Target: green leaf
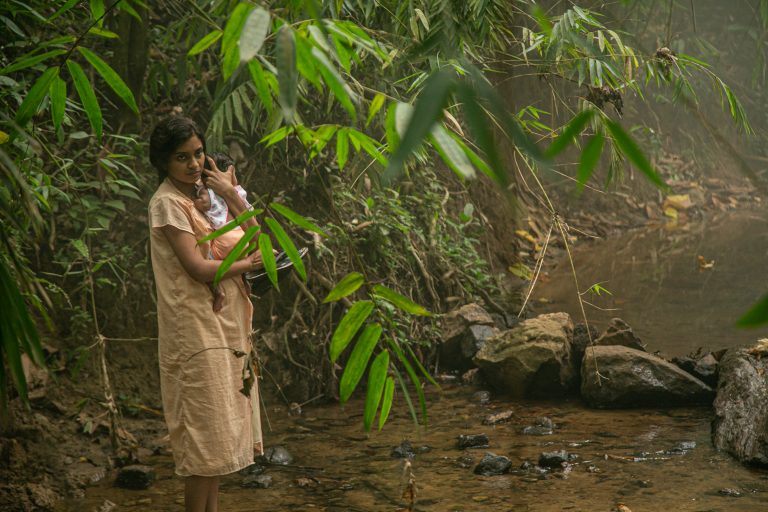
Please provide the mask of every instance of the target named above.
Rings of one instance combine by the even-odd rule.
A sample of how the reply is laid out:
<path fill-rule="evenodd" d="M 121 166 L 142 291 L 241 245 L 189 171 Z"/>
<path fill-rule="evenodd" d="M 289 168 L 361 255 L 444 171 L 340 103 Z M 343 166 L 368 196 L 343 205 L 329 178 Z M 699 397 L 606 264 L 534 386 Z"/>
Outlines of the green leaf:
<path fill-rule="evenodd" d="M 242 213 L 226 224 L 203 238 L 197 241 L 198 245 L 215 238 L 236 228 L 251 218 L 261 214 L 265 210 L 261 209 L 255 209 L 253 210 L 248 210 Z"/>
<path fill-rule="evenodd" d="M 95 26 L 88 29 L 89 34 L 110 39 L 117 39 L 120 37 L 117 33 L 107 30 Z"/>
<path fill-rule="evenodd" d="M 19 108 L 16 114 L 15 119 L 16 123 L 23 126 L 36 114 L 41 103 L 48 92 L 52 81 L 59 75 L 59 67 L 49 67 L 37 80 L 30 89 Z"/>
<path fill-rule="evenodd" d="M 225 274 L 230 268 L 234 262 L 241 258 L 241 257 L 246 251 L 251 240 L 261 229 L 257 226 L 249 226 L 246 230 L 243 236 L 235 245 L 220 264 L 214 278 L 214 286 L 218 286 Z"/>
<path fill-rule="evenodd" d="M 352 96 L 351 92 L 338 72 L 322 51 L 314 46 L 311 51 L 312 56 L 315 58 L 316 64 L 319 64 L 318 68 L 325 82 L 336 98 L 347 111 L 352 118 L 356 118 L 356 111 L 352 100 Z"/>
<path fill-rule="evenodd" d="M 599 160 L 602 153 L 604 142 L 604 137 L 602 133 L 598 132 L 587 142 L 582 151 L 579 163 L 577 175 L 578 189 L 582 190 L 592 174 Z"/>
<path fill-rule="evenodd" d="M 401 389 L 408 408 L 410 414 L 415 426 L 418 427 L 419 425 L 418 415 L 415 409 L 412 401 L 408 391 L 406 383 L 403 377 L 394 364 L 391 367 L 397 379 Z"/>
<path fill-rule="evenodd" d="M 368 377 L 368 382 L 363 419 L 364 427 L 366 431 L 370 431 L 376 412 L 378 409 L 387 375 L 387 371 L 389 366 L 389 352 L 386 349 L 379 354 L 371 365 Z"/>
<path fill-rule="evenodd" d="M 73 239 L 71 242 L 73 246 L 80 254 L 86 261 L 90 261 L 90 253 L 88 247 L 83 240 L 79 239 Z"/>
<path fill-rule="evenodd" d="M 581 112 L 574 116 L 563 129 L 559 137 L 553 141 L 545 153 L 549 158 L 553 157 L 561 152 L 569 145 L 573 142 L 574 138 L 580 134 L 594 116 L 595 112 L 592 108 Z"/>
<path fill-rule="evenodd" d="M 28 68 L 56 56 L 66 53 L 67 51 L 63 49 L 57 49 L 42 54 L 25 57 L 18 61 L 0 70 L 0 74 L 5 75 L 9 74 L 13 72 Z"/>
<path fill-rule="evenodd" d="M 369 126 L 374 117 L 379 111 L 384 104 L 385 100 L 385 95 L 381 93 L 377 93 L 374 97 L 370 104 L 365 126 L 367 127 Z"/>
<path fill-rule="evenodd" d="M 114 92 L 137 114 L 139 113 L 138 107 L 134 99 L 134 95 L 122 79 L 110 66 L 94 53 L 82 46 L 78 46 L 78 50 L 102 77 Z"/>
<path fill-rule="evenodd" d="M 358 272 L 351 272 L 336 284 L 323 301 L 323 303 L 333 302 L 350 295 L 359 289 L 364 284 L 365 280 L 364 276 Z"/>
<path fill-rule="evenodd" d="M 49 23 L 53 21 L 76 5 L 80 0 L 68 0 L 58 11 L 48 18 Z"/>
<path fill-rule="evenodd" d="M 437 123 L 432 130 L 430 137 L 433 145 L 443 160 L 456 175 L 463 179 L 472 179 L 476 177 L 475 170 L 466 154 L 456 142 L 449 134 L 443 125 Z"/>
<path fill-rule="evenodd" d="M 271 239 L 266 233 L 261 233 L 258 240 L 258 245 L 265 271 L 267 272 L 268 277 L 275 288 L 279 291 L 279 282 L 278 284 L 275 256 L 273 251 L 273 247 Z"/>
<path fill-rule="evenodd" d="M 211 46 L 222 37 L 223 33 L 221 30 L 214 30 L 205 36 L 201 39 L 188 51 L 187 56 L 191 57 L 198 54 L 203 52 Z"/>
<path fill-rule="evenodd" d="M 373 294 L 390 302 L 400 309 L 410 314 L 421 316 L 431 316 L 431 313 L 423 307 L 417 304 L 410 299 L 382 285 L 375 285 L 372 290 Z"/>
<path fill-rule="evenodd" d="M 240 37 L 240 58 L 243 63 L 249 61 L 258 54 L 262 47 L 271 25 L 270 12 L 257 5 L 248 16 L 244 24 Z"/>
<path fill-rule="evenodd" d="M 269 218 L 265 218 L 265 222 L 281 247 L 285 252 L 293 264 L 294 268 L 301 278 L 302 280 L 306 281 L 307 277 L 305 268 L 301 257 L 296 247 L 293 242 L 279 223 L 275 219 L 267 217 Z"/>
<path fill-rule="evenodd" d="M 605 125 L 613 137 L 614 143 L 629 160 L 655 185 L 659 188 L 665 190 L 669 188 L 664 181 L 654 169 L 642 151 L 632 138 L 626 133 L 620 125 L 610 119 L 606 118 Z"/>
<path fill-rule="evenodd" d="M 251 8 L 247 3 L 241 2 L 233 9 L 228 19 L 223 32 L 220 54 L 223 58 L 231 48 L 236 47 L 247 16 Z"/>
<path fill-rule="evenodd" d="M 479 102 L 475 89 L 463 81 L 458 88 L 458 95 L 462 102 L 462 106 L 469 127 L 479 148 L 484 152 L 489 161 L 490 167 L 458 137 L 454 137 L 459 145 L 463 148 L 468 157 L 473 164 L 496 183 L 502 190 L 507 189 L 508 183 L 508 177 L 498 152 L 492 129 L 492 124 Z"/>
<path fill-rule="evenodd" d="M 381 408 L 379 416 L 378 430 L 381 431 L 388 418 L 393 401 L 394 391 L 394 381 L 393 377 L 389 376 L 386 381 L 384 389 Z"/>
<path fill-rule="evenodd" d="M 736 326 L 743 328 L 752 328 L 761 326 L 768 323 L 768 295 L 765 295 L 755 304 L 737 321 Z"/>
<path fill-rule="evenodd" d="M 416 355 L 410 345 L 408 344 L 407 349 L 412 361 L 413 361 L 427 381 L 437 388 L 439 391 L 441 388 L 440 386 L 421 363 Z"/>
<path fill-rule="evenodd" d="M 91 13 L 94 21 L 98 21 L 98 25 L 102 26 L 106 10 L 105 9 L 104 0 L 89 0 Z"/>
<path fill-rule="evenodd" d="M 348 128 L 348 134 L 351 141 L 352 141 L 356 148 L 362 147 L 365 152 L 383 165 L 387 165 L 387 160 L 378 147 L 378 142 L 367 135 L 352 128 Z"/>
<path fill-rule="evenodd" d="M 324 237 L 328 236 L 321 228 L 283 204 L 272 202 L 269 206 L 270 208 L 284 217 L 294 224 L 306 230 L 319 234 Z"/>
<path fill-rule="evenodd" d="M 269 87 L 265 77 L 263 68 L 257 59 L 252 59 L 248 64 L 249 70 L 261 102 L 270 114 L 272 111 L 273 105 L 272 98 Z"/>
<path fill-rule="evenodd" d="M 91 84 L 80 65 L 72 60 L 67 60 L 67 66 L 78 94 L 85 110 L 90 123 L 99 141 L 102 136 L 102 114 Z"/>
<path fill-rule="evenodd" d="M 382 177 L 383 183 L 391 183 L 400 175 L 407 159 L 430 132 L 436 121 L 442 118 L 443 108 L 454 85 L 455 73 L 447 68 L 443 68 L 431 75 L 426 81 L 423 89 L 419 95 L 405 133 L 402 137 L 401 142 L 394 154 L 389 160 L 389 164 Z"/>
<path fill-rule="evenodd" d="M 373 302 L 369 300 L 355 302 L 342 319 L 334 332 L 331 340 L 329 349 L 331 362 L 335 362 L 338 357 L 344 350 L 364 322 L 369 316 L 373 310 L 374 306 Z"/>
<path fill-rule="evenodd" d="M 298 77 L 296 66 L 296 50 L 295 37 L 292 29 L 286 25 L 282 25 L 278 33 L 276 45 L 276 56 L 278 73 L 279 93 L 279 100 L 282 108 L 284 120 L 288 123 L 293 124 L 297 99 Z"/>
<path fill-rule="evenodd" d="M 345 165 L 348 159 L 349 147 L 348 129 L 341 129 L 337 131 L 336 139 L 337 137 L 337 144 L 336 148 L 337 162 L 339 166 L 339 170 L 343 171 Z"/>
<path fill-rule="evenodd" d="M 428 417 L 425 394 L 422 388 L 421 382 L 410 363 L 407 359 L 396 341 L 392 339 L 388 339 L 388 343 L 395 353 L 398 359 L 404 367 L 416 390 L 420 404 L 424 425 L 426 426 L 428 422 Z"/>
<path fill-rule="evenodd" d="M 50 86 L 49 96 L 51 101 L 51 113 L 55 131 L 58 132 L 61 126 L 65 113 L 67 90 L 65 82 L 57 75 L 51 83 Z"/>
<path fill-rule="evenodd" d="M 236 45 L 232 45 L 227 51 L 222 62 L 222 76 L 225 81 L 229 79 L 234 73 L 237 69 L 240 64 L 239 49 Z"/>
<path fill-rule="evenodd" d="M 364 373 L 374 349 L 382 333 L 382 326 L 378 323 L 367 325 L 359 337 L 351 354 L 345 368 L 340 381 L 340 401 L 343 403 L 347 401 L 354 391 Z"/>

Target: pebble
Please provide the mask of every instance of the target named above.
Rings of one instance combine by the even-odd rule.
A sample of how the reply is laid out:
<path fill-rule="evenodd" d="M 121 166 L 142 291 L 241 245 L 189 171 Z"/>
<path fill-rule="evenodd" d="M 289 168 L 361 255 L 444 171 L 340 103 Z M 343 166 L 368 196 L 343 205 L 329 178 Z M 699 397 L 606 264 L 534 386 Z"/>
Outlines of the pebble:
<path fill-rule="evenodd" d="M 485 454 L 483 458 L 475 468 L 473 473 L 485 476 L 490 476 L 503 474 L 508 472 L 511 466 L 511 462 L 510 459 L 504 456 L 498 456 L 490 452 Z"/>
<path fill-rule="evenodd" d="M 264 489 L 269 488 L 272 484 L 272 476 L 264 474 L 257 475 L 250 475 L 245 477 L 241 482 L 241 487 L 246 488 L 257 488 Z"/>
<path fill-rule="evenodd" d="M 489 437 L 485 434 L 471 434 L 467 435 L 458 435 L 457 445 L 458 449 L 477 448 L 487 448 L 489 445 Z"/>
<path fill-rule="evenodd" d="M 155 472 L 152 467 L 143 465 L 130 465 L 120 469 L 115 481 L 115 486 L 128 489 L 137 490 L 143 490 L 149 488 L 155 480 Z"/>
<path fill-rule="evenodd" d="M 723 488 L 718 491 L 718 494 L 722 496 L 729 497 L 741 497 L 742 495 L 741 491 L 738 490 L 733 488 Z"/>
<path fill-rule="evenodd" d="M 560 451 L 546 452 L 541 453 L 540 457 L 538 462 L 539 466 L 548 467 L 558 468 L 562 466 L 562 464 L 571 460 L 569 454 L 564 450 L 558 450 Z"/>
<path fill-rule="evenodd" d="M 490 392 L 483 390 L 477 392 L 473 394 L 473 400 L 477 402 L 480 405 L 486 405 L 490 403 L 491 397 Z"/>

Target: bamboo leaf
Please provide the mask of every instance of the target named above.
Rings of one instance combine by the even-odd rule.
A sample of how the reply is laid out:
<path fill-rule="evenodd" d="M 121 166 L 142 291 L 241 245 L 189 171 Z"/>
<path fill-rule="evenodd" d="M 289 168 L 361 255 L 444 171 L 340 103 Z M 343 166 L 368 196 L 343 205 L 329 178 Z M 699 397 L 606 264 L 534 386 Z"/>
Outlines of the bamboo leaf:
<path fill-rule="evenodd" d="M 249 61 L 260 52 L 271 25 L 270 12 L 257 5 L 248 16 L 244 24 L 240 37 L 240 58 L 243 63 Z"/>
<path fill-rule="evenodd" d="M 488 176 L 503 189 L 507 189 L 508 179 L 501 160 L 488 117 L 479 102 L 475 89 L 466 83 L 461 83 L 457 93 L 461 99 L 464 112 L 470 129 L 478 146 L 485 154 L 491 166 L 487 165 L 467 146 L 460 139 L 456 138 L 457 142 L 463 147 L 465 152 L 474 165 Z"/>
<path fill-rule="evenodd" d="M 379 418 L 378 430 L 381 431 L 388 418 L 393 401 L 394 393 L 394 381 L 393 377 L 389 376 L 386 381 L 384 389 L 381 408 Z"/>
<path fill-rule="evenodd" d="M 66 53 L 66 50 L 62 49 L 57 49 L 42 54 L 25 57 L 18 61 L 0 70 L 0 75 L 5 75 L 24 69 L 28 68 L 56 56 Z"/>
<path fill-rule="evenodd" d="M 410 299 L 382 285 L 375 285 L 372 290 L 373 294 L 390 302 L 400 309 L 410 314 L 421 316 L 431 316 L 431 313 L 423 307 L 417 304 Z"/>
<path fill-rule="evenodd" d="M 69 72 L 73 79 L 74 84 L 84 108 L 90 123 L 99 141 L 102 136 L 102 113 L 91 84 L 80 65 L 72 60 L 67 60 L 67 65 Z"/>
<path fill-rule="evenodd" d="M 138 114 L 138 108 L 132 92 L 121 78 L 110 66 L 94 53 L 81 46 L 77 46 L 78 50 L 94 68 L 110 87 L 131 109 L 134 113 Z"/>
<path fill-rule="evenodd" d="M 232 45 L 225 54 L 222 63 L 222 76 L 225 81 L 229 79 L 232 76 L 239 66 L 241 61 L 239 55 L 239 49 L 236 45 Z M 225 115 L 227 106 L 225 103 Z M 231 129 L 231 121 L 229 124 Z"/>
<path fill-rule="evenodd" d="M 761 326 L 768 323 L 768 294 L 763 297 L 755 304 L 737 321 L 736 326 L 743 328 L 752 328 Z"/>
<path fill-rule="evenodd" d="M 385 96 L 381 93 L 377 93 L 374 97 L 370 104 L 368 113 L 366 121 L 366 127 L 368 127 L 375 116 L 379 111 L 384 104 L 385 100 Z"/>
<path fill-rule="evenodd" d="M 279 223 L 274 219 L 269 217 L 264 220 L 281 247 L 285 252 L 293 264 L 294 268 L 301 278 L 302 280 L 306 281 L 307 277 L 303 261 L 296 247 L 291 239 Z"/>
<path fill-rule="evenodd" d="M 279 100 L 282 108 L 284 120 L 288 123 L 293 124 L 297 99 L 298 77 L 296 65 L 296 50 L 295 37 L 292 29 L 286 25 L 282 25 L 278 33 L 276 47 L 276 56 L 278 73 L 279 93 Z"/>
<path fill-rule="evenodd" d="M 58 77 L 59 71 L 59 67 L 49 67 L 37 80 L 30 89 L 19 108 L 16 114 L 15 119 L 16 123 L 22 126 L 29 122 L 36 113 L 41 103 L 48 92 L 51 84 L 54 78 Z"/>
<path fill-rule="evenodd" d="M 333 302 L 350 295 L 359 289 L 364 284 L 365 280 L 364 276 L 358 272 L 351 272 L 339 281 L 329 293 L 323 301 L 325 303 Z"/>
<path fill-rule="evenodd" d="M 265 76 L 263 68 L 257 59 L 252 59 L 248 64 L 249 70 L 261 102 L 270 114 L 272 111 L 273 105 L 271 93 Z"/>
<path fill-rule="evenodd" d="M 251 226 L 247 228 L 244 234 L 227 255 L 219 266 L 214 278 L 214 286 L 218 286 L 224 275 L 230 268 L 234 262 L 241 258 L 241 257 L 246 251 L 250 241 L 261 229 L 257 226 Z"/>
<path fill-rule="evenodd" d="M 51 81 L 49 95 L 51 102 L 51 113 L 55 131 L 58 132 L 61 127 L 65 112 L 67 91 L 66 84 L 58 75 Z"/>
<path fill-rule="evenodd" d="M 669 189 L 664 181 L 652 166 L 636 143 L 623 129 L 620 125 L 610 119 L 606 118 L 605 125 L 613 137 L 614 143 L 626 156 L 648 179 L 652 183 L 661 189 Z"/>
<path fill-rule="evenodd" d="M 340 171 L 344 171 L 343 170 L 348 158 L 349 148 L 349 144 L 348 131 L 345 129 L 341 129 L 337 131 L 337 144 L 336 149 L 337 161 Z"/>
<path fill-rule="evenodd" d="M 415 426 L 418 427 L 419 425 L 418 415 L 410 396 L 408 392 L 407 386 L 405 381 L 403 377 L 394 364 L 391 367 L 397 379 L 401 389 L 412 419 Z"/>
<path fill-rule="evenodd" d="M 318 68 L 325 82 L 338 101 L 347 111 L 352 118 L 356 118 L 356 111 L 352 100 L 352 96 L 351 92 L 338 72 L 326 56 L 320 49 L 313 47 L 311 53 L 317 64 L 319 64 Z"/>
<path fill-rule="evenodd" d="M 595 114 L 594 110 L 590 109 L 581 112 L 576 115 L 566 124 L 561 133 L 553 142 L 545 152 L 546 156 L 553 157 L 561 152 L 572 143 L 575 137 L 581 133 Z"/>
<path fill-rule="evenodd" d="M 306 230 L 319 234 L 325 237 L 329 236 L 321 228 L 283 204 L 277 203 L 270 203 L 269 207 L 287 219 L 294 224 Z"/>
<path fill-rule="evenodd" d="M 582 151 L 578 167 L 577 177 L 578 189 L 582 190 L 593 173 L 602 153 L 604 142 L 604 137 L 602 133 L 598 132 L 587 142 Z"/>
<path fill-rule="evenodd" d="M 430 76 L 426 81 L 423 89 L 419 95 L 405 133 L 402 137 L 400 144 L 392 157 L 382 177 L 383 183 L 391 183 L 402 173 L 403 167 L 407 159 L 430 132 L 436 121 L 442 118 L 443 107 L 454 85 L 454 72 L 444 67 Z"/>
<path fill-rule="evenodd" d="M 430 137 L 433 145 L 443 160 L 454 172 L 458 176 L 463 179 L 472 179 L 476 177 L 475 170 L 466 154 L 456 142 L 448 133 L 444 126 L 437 124 L 432 130 Z"/>
<path fill-rule="evenodd" d="M 370 431 L 376 412 L 378 409 L 387 375 L 387 371 L 389 366 L 389 352 L 386 349 L 379 354 L 371 365 L 369 373 L 363 420 L 365 430 Z"/>
<path fill-rule="evenodd" d="M 378 323 L 367 325 L 359 337 L 352 352 L 342 375 L 340 382 L 340 401 L 343 403 L 347 401 L 353 393 L 365 371 L 374 349 L 382 333 L 382 326 Z"/>
<path fill-rule="evenodd" d="M 255 209 L 253 210 L 248 210 L 242 213 L 232 220 L 203 238 L 197 241 L 198 245 L 215 238 L 236 228 L 251 218 L 261 214 L 265 210 L 261 209 Z"/>
<path fill-rule="evenodd" d="M 373 310 L 374 306 L 373 302 L 369 300 L 355 302 L 342 319 L 334 332 L 331 340 L 329 349 L 331 362 L 335 362 L 338 357 L 342 353 L 363 323 L 369 316 Z"/>
<path fill-rule="evenodd" d="M 211 46 L 222 37 L 223 33 L 221 30 L 214 30 L 205 36 L 201 39 L 188 51 L 187 56 L 191 57 L 198 54 L 203 52 Z"/>
<path fill-rule="evenodd" d="M 424 424 L 426 426 L 428 422 L 428 417 L 425 394 L 422 388 L 421 382 L 402 350 L 396 341 L 392 339 L 388 339 L 388 343 L 395 353 L 398 359 L 404 367 L 416 390 L 420 405 Z"/>
<path fill-rule="evenodd" d="M 426 379 L 426 380 L 434 386 L 439 390 L 441 389 L 440 385 L 437 382 L 430 374 L 422 364 L 414 352 L 410 345 L 408 345 L 407 348 L 410 356 L 412 360 L 419 369 L 422 374 Z"/>
<path fill-rule="evenodd" d="M 269 278 L 275 288 L 279 291 L 279 286 L 277 274 L 276 262 L 271 239 L 266 233 L 260 233 L 258 240 L 258 245 L 265 271 L 266 271 Z"/>
<path fill-rule="evenodd" d="M 220 54 L 223 58 L 231 48 L 237 46 L 246 18 L 251 8 L 247 3 L 241 2 L 234 8 L 229 16 L 223 32 Z"/>

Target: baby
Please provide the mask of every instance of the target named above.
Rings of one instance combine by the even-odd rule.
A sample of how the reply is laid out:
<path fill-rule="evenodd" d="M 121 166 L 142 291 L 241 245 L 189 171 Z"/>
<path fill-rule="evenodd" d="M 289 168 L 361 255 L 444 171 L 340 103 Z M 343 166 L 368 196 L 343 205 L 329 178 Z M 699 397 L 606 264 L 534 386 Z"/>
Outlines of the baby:
<path fill-rule="evenodd" d="M 193 201 L 196 208 L 206 216 L 214 230 L 219 229 L 232 220 L 233 216 L 229 213 L 226 201 L 202 183 L 198 187 L 196 197 Z M 209 259 L 223 260 L 231 251 L 244 234 L 243 228 L 239 226 L 211 240 L 210 245 Z M 224 153 L 213 152 L 208 154 L 213 160 L 217 168 L 223 171 L 234 165 L 234 162 L 230 156 Z M 218 312 L 223 305 L 224 295 L 213 283 L 208 283 L 213 295 L 213 311 Z M 252 209 L 246 198 L 247 193 L 237 182 L 233 172 L 232 177 L 234 188 L 247 208 Z"/>

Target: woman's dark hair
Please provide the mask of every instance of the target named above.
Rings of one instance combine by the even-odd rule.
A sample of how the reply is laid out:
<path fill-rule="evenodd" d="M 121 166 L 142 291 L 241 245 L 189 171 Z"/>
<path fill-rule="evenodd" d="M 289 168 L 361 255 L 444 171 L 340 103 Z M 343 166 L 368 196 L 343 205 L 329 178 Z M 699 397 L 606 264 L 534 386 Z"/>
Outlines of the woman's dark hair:
<path fill-rule="evenodd" d="M 206 155 L 212 158 L 217 168 L 221 171 L 226 171 L 230 165 L 234 165 L 234 161 L 228 154 L 221 152 L 211 152 Z"/>
<path fill-rule="evenodd" d="M 149 152 L 149 159 L 153 166 L 157 169 L 160 183 L 167 177 L 167 165 L 171 156 L 176 149 L 192 137 L 196 135 L 200 140 L 205 151 L 205 136 L 194 121 L 186 117 L 178 116 L 171 116 L 160 121 L 155 127 L 150 137 Z"/>

